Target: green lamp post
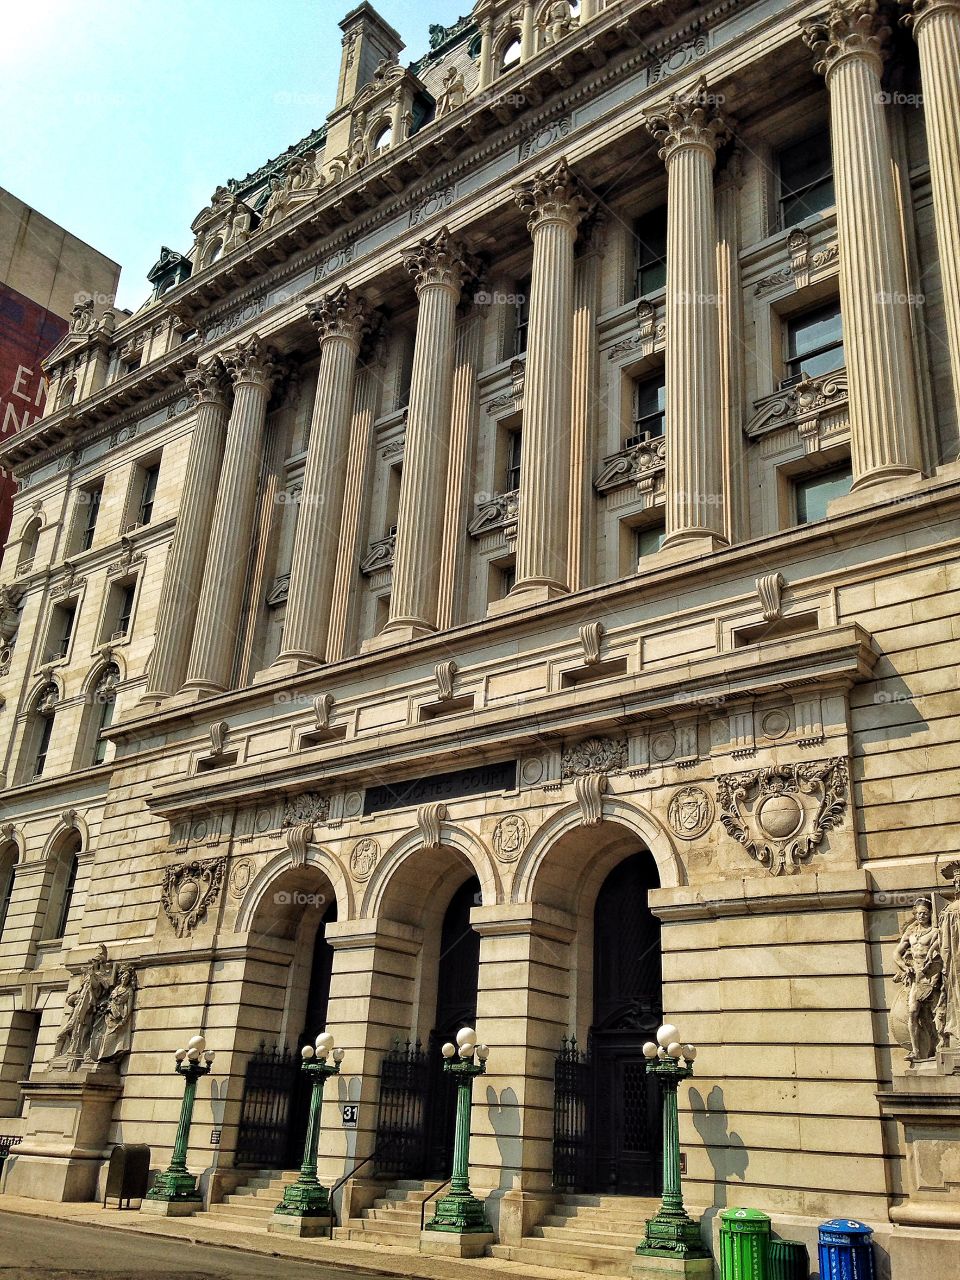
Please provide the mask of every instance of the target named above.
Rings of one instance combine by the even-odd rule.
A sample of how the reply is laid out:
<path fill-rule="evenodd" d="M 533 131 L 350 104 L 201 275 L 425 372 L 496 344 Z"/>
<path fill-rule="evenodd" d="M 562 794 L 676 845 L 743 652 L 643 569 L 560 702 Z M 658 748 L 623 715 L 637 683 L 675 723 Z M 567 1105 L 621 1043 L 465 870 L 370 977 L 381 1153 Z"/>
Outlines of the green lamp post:
<path fill-rule="evenodd" d="M 214 1054 L 206 1048 L 205 1037 L 198 1035 L 191 1038 L 186 1049 L 177 1051 L 175 1070 L 185 1079 L 185 1085 L 180 1117 L 170 1166 L 158 1175 L 153 1186 L 147 1193 L 146 1201 L 174 1207 L 181 1206 L 188 1211 L 203 1202 L 194 1176 L 187 1171 L 186 1162 L 197 1081 L 211 1071 Z"/>
<path fill-rule="evenodd" d="M 285 1188 L 283 1199 L 274 1211 L 274 1216 L 303 1219 L 329 1217 L 330 1213 L 329 1191 L 317 1179 L 317 1155 L 324 1084 L 327 1078 L 338 1074 L 344 1054 L 342 1049 L 336 1048 L 333 1034 L 325 1032 L 316 1037 L 315 1048 L 308 1044 L 301 1049 L 302 1062 L 301 1069 L 311 1078 L 311 1096 L 303 1159 L 298 1180 Z"/>
<path fill-rule="evenodd" d="M 657 1034 L 658 1043 L 648 1042 L 643 1046 L 644 1055 L 648 1059 L 647 1072 L 656 1076 L 663 1095 L 663 1190 L 660 1210 L 647 1222 L 645 1238 L 637 1248 L 637 1254 L 687 1259 L 701 1259 L 711 1257 L 701 1242 L 699 1223 L 686 1212 L 683 1204 L 680 1169 L 680 1153 L 677 1092 L 680 1082 L 694 1075 L 692 1063 L 696 1056 L 696 1048 L 691 1044 L 680 1044 L 678 1028 L 670 1024 L 662 1025 Z"/>
<path fill-rule="evenodd" d="M 483 1202 L 471 1193 L 469 1182 L 469 1150 L 473 1079 L 485 1073 L 485 1064 L 489 1054 L 487 1046 L 477 1043 L 476 1033 L 469 1027 L 458 1031 L 456 1045 L 449 1042 L 443 1045 L 444 1070 L 455 1077 L 458 1091 L 452 1177 L 449 1191 L 438 1200 L 433 1220 L 425 1225 L 425 1230 L 461 1234 L 491 1232 L 491 1227 L 487 1221 Z"/>

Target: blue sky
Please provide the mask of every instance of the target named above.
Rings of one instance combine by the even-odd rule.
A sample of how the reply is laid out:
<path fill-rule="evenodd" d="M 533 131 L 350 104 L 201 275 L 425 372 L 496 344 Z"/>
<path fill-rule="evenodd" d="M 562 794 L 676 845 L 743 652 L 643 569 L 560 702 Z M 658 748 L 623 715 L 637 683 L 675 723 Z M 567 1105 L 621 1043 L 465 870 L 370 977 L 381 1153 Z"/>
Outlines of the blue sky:
<path fill-rule="evenodd" d="M 220 182 L 248 173 L 319 125 L 333 106 L 340 56 L 339 20 L 357 1 L 337 0 L 5 0 L 0 48 L 0 109 L 6 128 L 0 163 L 0 185 L 122 265 L 118 304 L 134 308 L 147 296 L 146 274 L 164 243 L 181 252 L 191 245 L 190 223 Z M 472 7 L 472 0 L 374 0 L 379 13 L 399 31 L 407 46 L 400 58 L 407 63 L 427 51 L 429 23 L 449 24 Z"/>

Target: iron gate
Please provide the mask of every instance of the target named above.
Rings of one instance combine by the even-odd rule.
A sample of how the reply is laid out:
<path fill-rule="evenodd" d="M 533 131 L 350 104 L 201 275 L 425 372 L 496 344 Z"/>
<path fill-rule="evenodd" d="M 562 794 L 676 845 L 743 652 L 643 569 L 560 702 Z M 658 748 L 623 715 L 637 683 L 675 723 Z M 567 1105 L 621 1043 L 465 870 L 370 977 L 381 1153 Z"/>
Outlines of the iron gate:
<path fill-rule="evenodd" d="M 555 1060 L 553 1181 L 556 1191 L 579 1192 L 589 1184 L 592 1161 L 590 1090 L 592 1081 L 589 1055 L 581 1051 L 575 1038 L 563 1037 L 561 1050 Z"/>
<path fill-rule="evenodd" d="M 376 1174 L 398 1178 L 414 1178 L 419 1176 L 424 1161 L 426 1137 L 426 1120 L 429 1080 L 426 1055 L 419 1040 L 414 1045 L 408 1041 L 402 1045 L 398 1040 L 392 1050 L 385 1055 L 381 1063 L 376 1147 L 378 1152 Z"/>
<path fill-rule="evenodd" d="M 291 1158 L 291 1135 L 299 1090 L 301 1058 L 286 1047 L 269 1049 L 262 1043 L 247 1063 L 235 1159 L 236 1165 L 253 1165 L 259 1168 L 282 1168 L 288 1166 Z"/>

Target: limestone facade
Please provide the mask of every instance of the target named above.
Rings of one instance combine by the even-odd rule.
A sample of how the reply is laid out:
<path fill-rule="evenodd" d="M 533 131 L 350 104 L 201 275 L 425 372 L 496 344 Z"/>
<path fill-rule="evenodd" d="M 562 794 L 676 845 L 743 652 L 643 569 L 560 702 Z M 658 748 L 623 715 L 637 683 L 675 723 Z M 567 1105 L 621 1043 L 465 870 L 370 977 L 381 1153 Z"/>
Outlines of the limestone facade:
<path fill-rule="evenodd" d="M 114 1141 L 148 1141 L 159 1169 L 174 1143 L 181 1090 L 171 1054 L 201 1028 L 217 1058 L 198 1099 L 190 1160 L 214 1200 L 244 1175 L 234 1166 L 249 1062 L 261 1042 L 297 1050 L 306 1023 L 316 938 L 330 950 L 324 1020 L 346 1055 L 325 1103 L 320 1174 L 336 1181 L 376 1146 L 382 1060 L 397 1038 L 429 1042 L 444 981 L 443 928 L 453 897 L 475 876 L 476 1027 L 492 1050 L 473 1113 L 472 1176 L 502 1243 L 518 1243 L 556 1196 L 555 1067 L 565 1036 L 598 1045 L 603 887 L 631 855 L 644 855 L 662 981 L 660 1007 L 699 1048 L 696 1078 L 681 1092 L 687 1202 L 704 1210 L 744 1202 L 769 1212 L 787 1237 L 837 1214 L 868 1221 L 894 1260 L 949 1259 L 960 1218 L 955 1060 L 950 1034 L 915 1062 L 901 1031 L 897 956 L 919 895 L 945 921 L 960 844 L 960 525 L 956 74 L 960 8 L 944 0 L 900 4 L 901 25 L 872 0 L 586 3 L 575 9 L 484 1 L 406 69 L 394 33 L 365 5 L 344 19 L 343 71 L 328 127 L 216 196 L 194 223 L 194 250 L 158 262 L 153 298 L 132 317 L 84 316 L 51 359 L 47 415 L 0 450 L 20 484 L 1 571 L 0 1134 L 22 1139 L 7 1167 L 43 1196 L 51 1135 L 30 1124 L 78 976 L 100 948 L 137 972 L 134 1020 L 101 1150 L 83 1148 L 59 1111 L 61 1148 L 97 1165 Z M 342 1103 L 360 1103 L 356 1129 L 341 1126 Z"/>

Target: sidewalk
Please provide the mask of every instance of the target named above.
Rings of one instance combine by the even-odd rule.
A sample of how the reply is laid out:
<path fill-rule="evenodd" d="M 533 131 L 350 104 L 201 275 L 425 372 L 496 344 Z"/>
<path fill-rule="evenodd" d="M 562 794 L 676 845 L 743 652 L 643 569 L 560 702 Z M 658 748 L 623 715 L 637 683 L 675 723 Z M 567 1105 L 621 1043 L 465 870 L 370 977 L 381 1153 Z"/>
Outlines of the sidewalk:
<path fill-rule="evenodd" d="M 298 1239 L 209 1222 L 202 1212 L 187 1218 L 153 1218 L 134 1210 L 104 1209 L 97 1203 L 54 1203 L 0 1194 L 0 1211 L 57 1221 L 67 1221 L 199 1244 L 212 1245 L 272 1256 L 319 1261 L 351 1271 L 362 1271 L 401 1280 L 449 1280 L 454 1274 L 479 1280 L 512 1277 L 522 1280 L 583 1280 L 583 1273 L 529 1266 L 490 1258 L 466 1259 L 432 1257 L 393 1247 L 388 1249 L 322 1239 Z"/>

